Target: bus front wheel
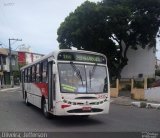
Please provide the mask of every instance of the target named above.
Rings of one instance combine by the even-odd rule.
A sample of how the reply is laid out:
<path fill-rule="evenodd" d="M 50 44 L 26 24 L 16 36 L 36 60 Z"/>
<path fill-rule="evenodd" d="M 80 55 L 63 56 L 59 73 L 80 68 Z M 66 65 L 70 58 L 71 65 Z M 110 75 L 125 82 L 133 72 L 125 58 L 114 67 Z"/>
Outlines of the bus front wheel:
<path fill-rule="evenodd" d="M 52 115 L 48 112 L 47 107 L 46 101 L 44 99 L 42 102 L 42 110 L 44 115 L 47 119 L 51 119 L 52 117 Z"/>

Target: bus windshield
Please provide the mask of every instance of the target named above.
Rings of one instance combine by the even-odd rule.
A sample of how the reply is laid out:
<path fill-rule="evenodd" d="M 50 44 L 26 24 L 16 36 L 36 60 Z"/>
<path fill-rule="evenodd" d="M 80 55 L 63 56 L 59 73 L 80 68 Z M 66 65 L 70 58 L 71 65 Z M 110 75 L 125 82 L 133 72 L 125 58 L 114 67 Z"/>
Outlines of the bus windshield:
<path fill-rule="evenodd" d="M 69 63 L 60 63 L 58 64 L 59 70 L 60 84 L 61 92 L 74 93 L 104 93 L 108 92 L 108 88 L 107 75 L 106 66 L 101 66 L 96 64 L 94 65 L 89 65 Z"/>

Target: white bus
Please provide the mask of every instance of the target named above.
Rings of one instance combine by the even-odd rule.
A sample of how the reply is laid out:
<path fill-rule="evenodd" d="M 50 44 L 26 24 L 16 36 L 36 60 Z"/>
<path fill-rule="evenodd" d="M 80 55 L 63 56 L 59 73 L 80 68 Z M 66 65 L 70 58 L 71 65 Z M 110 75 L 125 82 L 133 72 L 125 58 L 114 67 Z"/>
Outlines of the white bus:
<path fill-rule="evenodd" d="M 99 53 L 80 50 L 71 50 L 61 50 L 53 52 L 32 63 L 21 68 L 21 74 L 22 90 L 23 98 L 27 105 L 32 104 L 42 109 L 44 114 L 48 119 L 51 115 L 64 116 L 73 115 L 86 116 L 100 114 L 104 114 L 109 112 L 110 98 L 110 92 L 109 77 L 106 58 L 103 54 L 99 54 Z"/>

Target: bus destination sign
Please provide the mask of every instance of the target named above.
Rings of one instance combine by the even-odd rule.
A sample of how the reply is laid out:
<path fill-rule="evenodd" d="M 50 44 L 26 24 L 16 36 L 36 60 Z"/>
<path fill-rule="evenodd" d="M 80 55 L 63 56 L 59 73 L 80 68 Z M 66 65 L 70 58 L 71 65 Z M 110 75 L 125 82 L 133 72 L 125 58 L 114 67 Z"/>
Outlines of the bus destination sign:
<path fill-rule="evenodd" d="M 74 61 L 87 62 L 99 63 L 106 64 L 106 60 L 103 56 L 99 55 L 90 54 L 82 53 L 65 52 L 63 52 L 58 55 L 58 60 Z"/>

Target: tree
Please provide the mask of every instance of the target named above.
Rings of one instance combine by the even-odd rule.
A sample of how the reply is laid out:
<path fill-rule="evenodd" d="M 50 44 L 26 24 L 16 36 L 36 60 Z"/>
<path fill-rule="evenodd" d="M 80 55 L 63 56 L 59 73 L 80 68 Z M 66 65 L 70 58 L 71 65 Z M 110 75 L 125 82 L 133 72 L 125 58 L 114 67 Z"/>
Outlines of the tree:
<path fill-rule="evenodd" d="M 105 54 L 109 60 L 108 61 L 109 66 L 113 68 L 110 68 L 110 71 L 113 75 L 115 73 L 111 71 L 115 70 L 114 65 L 113 67 L 114 62 L 112 62 L 115 58 L 117 53 L 116 50 L 117 49 L 115 45 L 112 40 L 108 39 L 110 35 L 106 24 L 105 17 L 106 17 L 105 12 L 103 8 L 100 4 L 98 4 L 91 2 L 87 1 L 84 3 L 73 12 L 75 13 L 70 13 L 70 14 L 60 26 L 57 33 L 58 35 L 57 41 L 61 44 L 59 45 L 60 49 L 70 49 L 72 46 L 77 48 L 78 49 L 83 49 L 85 50 L 99 52 Z"/>
<path fill-rule="evenodd" d="M 120 77 L 121 70 L 126 66 L 128 61 L 127 54 L 128 49 L 131 47 L 136 50 L 140 45 L 143 49 L 147 46 L 155 46 L 155 39 L 158 33 L 159 28 L 160 24 L 160 2 L 157 0 L 140 0 L 142 1 L 136 0 L 104 0 L 100 3 L 95 3 L 87 1 L 77 8 L 74 12 L 70 13 L 70 14 L 60 26 L 57 33 L 58 35 L 57 39 L 60 44 L 59 48 L 68 48 L 75 47 L 79 49 L 83 49 L 91 51 L 94 51 L 102 53 L 106 55 L 108 59 L 108 65 L 112 76 Z"/>
<path fill-rule="evenodd" d="M 120 77 L 121 70 L 127 65 L 128 60 L 127 56 L 127 52 L 130 47 L 136 50 L 140 47 L 144 48 L 149 47 L 155 47 L 156 45 L 156 36 L 157 36 L 160 25 L 160 1 L 158 0 L 108 0 L 104 0 L 103 3 L 104 7 L 105 7 L 109 14 L 108 16 L 110 32 L 111 34 L 111 38 L 118 44 L 119 48 L 119 52 L 118 63 L 119 63 L 117 67 L 117 76 Z"/>

